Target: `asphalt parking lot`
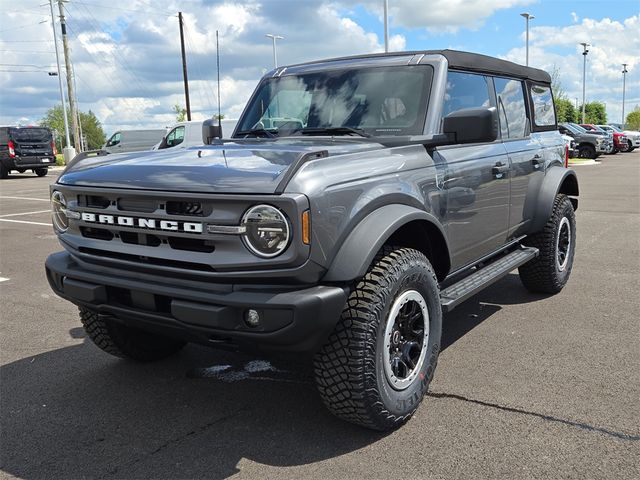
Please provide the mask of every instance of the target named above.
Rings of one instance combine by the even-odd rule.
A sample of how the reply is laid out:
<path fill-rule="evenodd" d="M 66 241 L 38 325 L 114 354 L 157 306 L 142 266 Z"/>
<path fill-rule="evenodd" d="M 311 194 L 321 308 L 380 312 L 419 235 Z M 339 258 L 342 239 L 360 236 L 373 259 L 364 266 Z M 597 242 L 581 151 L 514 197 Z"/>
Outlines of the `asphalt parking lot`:
<path fill-rule="evenodd" d="M 390 434 L 379 434 L 341 422 L 325 411 L 304 365 L 281 362 L 257 362 L 246 356 L 189 346 L 177 356 L 159 363 L 142 365 L 111 358 L 85 339 L 75 307 L 51 294 L 42 266 L 47 255 L 60 249 L 50 226 L 48 188 L 55 176 L 14 175 L 0 182 L 0 392 L 1 396 L 0 477 L 33 479 L 106 478 L 326 478 L 640 478 L 640 200 L 640 152 L 604 157 L 599 164 L 577 166 L 581 190 L 576 258 L 571 280 L 561 294 L 551 297 L 528 294 L 513 273 L 445 316 L 443 347 L 431 392 L 409 424 Z"/>

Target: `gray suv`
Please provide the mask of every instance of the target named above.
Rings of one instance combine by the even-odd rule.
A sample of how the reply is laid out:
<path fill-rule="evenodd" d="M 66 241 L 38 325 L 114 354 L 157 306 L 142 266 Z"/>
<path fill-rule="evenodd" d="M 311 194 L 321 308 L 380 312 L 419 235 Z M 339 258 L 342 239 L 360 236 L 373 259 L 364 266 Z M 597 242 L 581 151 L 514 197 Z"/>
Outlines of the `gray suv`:
<path fill-rule="evenodd" d="M 550 77 L 546 72 L 481 55 L 446 50 L 355 56 L 276 68 L 262 79 L 250 99 L 231 139 L 215 139 L 216 129 L 206 123 L 202 145 L 184 150 L 87 158 L 70 165 L 51 188 L 54 228 L 65 251 L 48 256 L 45 273 L 54 292 L 77 305 L 86 332 L 96 345 L 112 355 L 143 361 L 163 359 L 191 342 L 222 348 L 312 358 L 318 390 L 329 410 L 344 420 L 381 431 L 399 426 L 412 416 L 428 389 L 440 353 L 443 314 L 516 268 L 525 287 L 532 292 L 558 293 L 568 281 L 575 253 L 578 185 L 576 174 L 566 167 L 567 153 L 556 122 Z"/>

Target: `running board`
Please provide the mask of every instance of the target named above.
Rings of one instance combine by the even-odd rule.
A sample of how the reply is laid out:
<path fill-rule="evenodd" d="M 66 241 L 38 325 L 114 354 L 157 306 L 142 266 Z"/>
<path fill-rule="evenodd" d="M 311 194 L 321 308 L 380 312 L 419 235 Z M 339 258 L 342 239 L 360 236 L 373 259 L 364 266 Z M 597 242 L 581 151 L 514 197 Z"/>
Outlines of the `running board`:
<path fill-rule="evenodd" d="M 440 299 L 443 312 L 449 312 L 459 304 L 508 274 L 518 267 L 538 256 L 539 251 L 537 248 L 520 246 L 518 249 L 491 263 L 477 270 L 477 271 L 454 284 L 441 291 L 440 295 Z"/>

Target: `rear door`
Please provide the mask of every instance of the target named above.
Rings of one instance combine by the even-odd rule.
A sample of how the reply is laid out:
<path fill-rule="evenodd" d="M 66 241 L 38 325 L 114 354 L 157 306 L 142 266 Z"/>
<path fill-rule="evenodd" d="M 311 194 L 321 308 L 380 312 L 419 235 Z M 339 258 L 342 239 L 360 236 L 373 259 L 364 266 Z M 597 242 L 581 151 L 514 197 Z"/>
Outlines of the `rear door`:
<path fill-rule="evenodd" d="M 16 155 L 20 157 L 53 157 L 53 149 L 52 145 L 53 141 L 52 135 L 50 130 L 46 128 L 29 127 L 23 128 L 14 128 L 10 129 L 10 139 L 13 141 Z"/>
<path fill-rule="evenodd" d="M 466 265 L 497 249 L 506 242 L 509 220 L 509 160 L 503 144 L 499 139 L 494 142 L 437 148 L 438 161 L 445 165 L 446 174 L 442 180 L 438 179 L 439 186 L 445 191 L 446 205 L 445 226 L 450 244 L 453 268 L 456 269 Z M 451 71 L 448 74 L 447 87 L 443 107 L 443 115 L 465 108 L 496 106 L 491 78 L 483 75 Z"/>
<path fill-rule="evenodd" d="M 545 165 L 544 157 L 541 145 L 531 134 L 531 128 L 525 98 L 524 82 L 519 79 L 494 77 L 494 81 L 500 124 L 501 137 L 509 158 L 511 181 L 511 190 L 509 216 L 509 237 L 514 236 L 525 229 L 526 224 L 531 220 L 537 200 L 537 193 L 544 177 Z"/>

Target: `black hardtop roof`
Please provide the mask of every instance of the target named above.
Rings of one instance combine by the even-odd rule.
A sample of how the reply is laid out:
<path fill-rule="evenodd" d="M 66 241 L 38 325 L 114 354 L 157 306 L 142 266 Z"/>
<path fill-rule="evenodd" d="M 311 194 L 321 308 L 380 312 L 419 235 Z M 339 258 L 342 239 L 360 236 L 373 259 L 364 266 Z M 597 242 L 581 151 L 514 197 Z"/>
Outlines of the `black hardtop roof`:
<path fill-rule="evenodd" d="M 450 68 L 455 69 L 459 69 L 477 72 L 512 76 L 525 79 L 529 79 L 538 82 L 550 84 L 552 79 L 549 74 L 543 70 L 525 66 L 512 62 L 481 54 L 446 49 L 444 50 L 432 50 L 397 52 L 359 55 L 327 59 L 299 64 L 289 66 L 291 67 L 338 62 L 342 62 L 350 60 L 397 57 L 412 57 L 416 55 L 443 55 L 447 60 Z"/>

